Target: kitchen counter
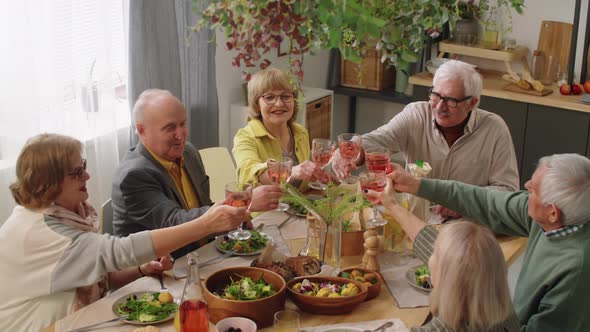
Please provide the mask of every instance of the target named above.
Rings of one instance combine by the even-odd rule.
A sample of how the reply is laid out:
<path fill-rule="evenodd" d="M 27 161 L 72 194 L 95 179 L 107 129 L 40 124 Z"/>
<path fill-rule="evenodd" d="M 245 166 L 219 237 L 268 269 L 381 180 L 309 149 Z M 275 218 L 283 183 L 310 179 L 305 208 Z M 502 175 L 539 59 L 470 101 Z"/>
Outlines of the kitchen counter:
<path fill-rule="evenodd" d="M 580 102 L 581 95 L 573 96 L 575 95 L 565 96 L 560 94 L 556 84 L 546 87 L 554 90 L 552 94 L 545 96 L 538 96 L 504 90 L 501 88 L 509 83 L 501 78 L 502 72 L 483 70 L 479 72 L 483 75 L 483 88 L 482 95 L 525 103 L 534 104 L 582 112 L 590 113 L 590 106 Z M 428 72 L 423 72 L 412 76 L 408 79 L 410 84 L 431 87 L 433 75 Z"/>

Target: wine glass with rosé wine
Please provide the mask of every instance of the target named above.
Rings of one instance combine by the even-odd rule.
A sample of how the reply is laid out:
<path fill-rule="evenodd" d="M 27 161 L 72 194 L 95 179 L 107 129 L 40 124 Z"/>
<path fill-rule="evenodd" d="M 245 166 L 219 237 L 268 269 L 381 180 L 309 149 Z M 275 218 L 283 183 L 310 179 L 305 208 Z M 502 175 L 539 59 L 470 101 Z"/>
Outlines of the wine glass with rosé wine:
<path fill-rule="evenodd" d="M 319 138 L 315 138 L 312 142 L 311 156 L 314 163 L 321 168 L 324 168 L 329 162 L 334 152 L 336 147 L 336 143 L 332 140 Z M 319 190 L 323 190 L 327 188 L 327 185 L 323 183 L 319 180 L 309 183 L 309 187 Z"/>
<path fill-rule="evenodd" d="M 361 146 L 362 139 L 361 135 L 353 133 L 346 133 L 338 135 L 338 146 L 340 155 L 343 160 L 349 165 L 353 164 L 359 157 L 361 152 Z M 347 178 L 341 180 L 344 182 L 348 183 Z"/>
<path fill-rule="evenodd" d="M 389 150 L 383 147 L 372 147 L 365 150 L 365 154 L 366 166 L 368 171 L 381 171 L 387 174 L 392 173 L 393 169 L 390 159 Z"/>
<path fill-rule="evenodd" d="M 267 160 L 267 166 L 268 176 L 273 184 L 279 185 L 284 182 L 288 182 L 290 178 L 293 164 L 293 159 L 286 157 L 282 157 L 280 160 L 272 159 Z M 290 208 L 289 204 L 281 201 L 275 211 L 286 211 Z"/>
<path fill-rule="evenodd" d="M 235 182 L 230 182 L 225 186 L 226 200 L 226 204 L 235 207 L 245 207 L 249 208 L 252 200 L 252 192 L 253 188 L 252 184 Z M 235 230 L 231 231 L 227 234 L 230 239 L 237 240 L 245 240 L 251 238 L 251 232 L 245 229 L 244 229 L 246 222 L 244 222 Z"/>
<path fill-rule="evenodd" d="M 367 171 L 359 174 L 359 178 L 361 186 L 363 193 L 367 190 L 371 190 L 379 192 L 383 191 L 386 185 L 386 175 L 384 171 Z M 380 204 L 379 200 L 373 197 L 368 197 L 366 194 L 365 196 L 373 205 L 373 217 L 367 221 L 367 228 L 374 228 L 385 225 L 388 222 L 385 218 L 381 217 L 376 208 L 376 205 Z"/>

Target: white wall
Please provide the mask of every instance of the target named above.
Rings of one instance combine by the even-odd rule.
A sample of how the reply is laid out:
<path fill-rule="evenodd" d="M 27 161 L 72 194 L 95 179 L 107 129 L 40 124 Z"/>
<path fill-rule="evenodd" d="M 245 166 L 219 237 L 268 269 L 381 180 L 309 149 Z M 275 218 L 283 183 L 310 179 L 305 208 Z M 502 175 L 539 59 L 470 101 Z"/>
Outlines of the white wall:
<path fill-rule="evenodd" d="M 573 23 L 575 0 L 526 0 L 523 16 L 513 12 L 513 36 L 519 44 L 527 46 L 530 50 L 534 50 L 537 45 L 540 27 L 542 20 L 552 20 Z M 220 121 L 220 145 L 228 147 L 234 135 L 229 130 L 229 111 L 231 103 L 241 102 L 244 98 L 242 89 L 241 70 L 231 66 L 232 53 L 224 49 L 224 37 L 222 33 L 218 33 L 218 45 L 216 57 L 217 86 L 219 99 Z M 400 111 L 404 105 L 363 98 L 357 98 L 356 132 L 365 133 L 383 124 Z M 306 56 L 304 60 L 304 85 L 315 87 L 326 88 L 328 71 L 328 52 L 323 52 L 314 56 Z M 340 95 L 334 95 L 334 121 L 333 136 L 347 131 L 348 107 L 348 97 Z M 582 0 L 580 27 L 578 35 L 575 73 L 579 73 L 581 66 L 582 50 L 587 8 L 587 2 Z M 492 61 L 470 58 L 464 59 L 484 68 L 503 70 L 503 64 Z M 270 58 L 274 66 L 285 69 L 287 57 L 278 58 L 274 56 Z M 518 67 L 513 68 L 518 71 Z"/>

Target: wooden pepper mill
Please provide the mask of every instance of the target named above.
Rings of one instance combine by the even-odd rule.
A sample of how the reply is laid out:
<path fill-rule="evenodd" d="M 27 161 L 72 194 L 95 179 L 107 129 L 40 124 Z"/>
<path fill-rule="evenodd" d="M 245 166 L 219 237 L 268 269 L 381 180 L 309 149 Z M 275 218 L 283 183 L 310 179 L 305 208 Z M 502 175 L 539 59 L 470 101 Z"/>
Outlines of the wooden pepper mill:
<path fill-rule="evenodd" d="M 364 239 L 364 243 L 365 253 L 362 259 L 362 263 L 361 264 L 364 269 L 375 271 L 379 271 L 380 267 L 377 259 L 377 255 L 379 250 L 379 243 L 378 234 L 375 229 L 367 229 L 363 235 Z"/>

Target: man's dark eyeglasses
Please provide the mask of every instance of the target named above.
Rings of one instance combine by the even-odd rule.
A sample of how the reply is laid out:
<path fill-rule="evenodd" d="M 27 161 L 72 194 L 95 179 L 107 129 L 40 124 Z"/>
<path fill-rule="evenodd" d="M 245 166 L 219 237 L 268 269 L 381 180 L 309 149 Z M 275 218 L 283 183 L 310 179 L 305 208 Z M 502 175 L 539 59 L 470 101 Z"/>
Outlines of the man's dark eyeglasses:
<path fill-rule="evenodd" d="M 459 99 L 454 98 L 450 97 L 443 97 L 439 94 L 435 92 L 430 89 L 427 94 L 429 98 L 429 100 L 435 103 L 436 105 L 441 100 L 443 100 L 447 107 L 452 108 L 456 108 L 458 104 L 464 101 L 468 100 L 472 98 L 472 96 L 467 96 L 463 98 Z"/>
<path fill-rule="evenodd" d="M 87 161 L 86 159 L 82 159 L 82 161 L 81 166 L 77 167 L 71 172 L 67 174 L 77 179 L 81 179 L 83 175 L 87 168 Z"/>

